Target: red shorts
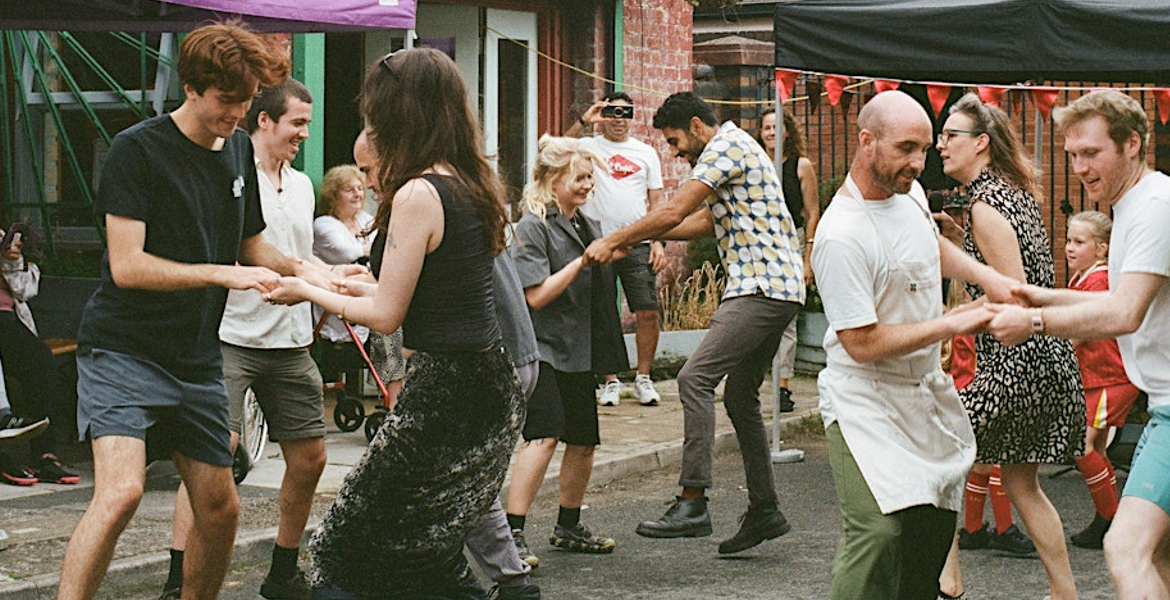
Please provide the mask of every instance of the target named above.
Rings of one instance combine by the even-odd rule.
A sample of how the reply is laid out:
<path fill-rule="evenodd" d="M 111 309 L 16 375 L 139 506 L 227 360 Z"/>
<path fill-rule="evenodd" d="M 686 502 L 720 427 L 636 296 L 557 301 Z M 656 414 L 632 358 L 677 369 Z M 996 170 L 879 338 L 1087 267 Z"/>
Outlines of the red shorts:
<path fill-rule="evenodd" d="M 1087 421 L 1088 427 L 1099 429 L 1105 429 L 1110 426 L 1117 427 L 1123 426 L 1129 411 L 1141 391 L 1130 383 L 1124 383 L 1101 388 L 1097 388 L 1085 390 L 1087 413 L 1088 417 Z"/>

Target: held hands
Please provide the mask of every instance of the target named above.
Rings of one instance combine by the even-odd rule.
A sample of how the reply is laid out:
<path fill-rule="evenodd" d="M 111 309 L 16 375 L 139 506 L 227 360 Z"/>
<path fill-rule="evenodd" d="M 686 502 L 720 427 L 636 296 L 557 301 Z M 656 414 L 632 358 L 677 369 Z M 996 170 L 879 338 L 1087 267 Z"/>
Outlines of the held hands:
<path fill-rule="evenodd" d="M 1049 304 L 1054 291 L 1034 285 L 1016 285 L 1011 288 L 1011 304 L 988 304 L 988 309 L 996 315 L 988 327 L 988 331 L 994 335 L 1001 343 L 1011 346 L 1020 344 L 1033 333 L 1033 309 L 1027 307 L 1041 307 Z"/>
<path fill-rule="evenodd" d="M 982 286 L 985 293 L 990 301 L 996 303 L 1023 304 L 1022 300 L 1014 295 L 1015 290 L 1021 286 L 1019 281 L 1008 276 L 995 272 L 990 276 L 988 281 L 984 282 Z"/>
<path fill-rule="evenodd" d="M 218 284 L 222 287 L 235 290 L 247 290 L 252 289 L 264 294 L 275 287 L 280 278 L 279 274 L 265 267 L 243 266 L 235 265 L 222 267 L 219 271 Z"/>
<path fill-rule="evenodd" d="M 947 317 L 953 321 L 957 329 L 955 335 L 963 335 L 977 333 L 985 330 L 986 326 L 990 323 L 996 314 L 987 309 L 987 305 L 979 305 L 969 304 L 948 313 Z"/>
<path fill-rule="evenodd" d="M 370 272 L 368 268 L 362 265 L 356 264 L 345 264 L 343 265 L 336 265 L 330 268 L 331 273 L 342 278 L 360 277 L 368 275 Z"/>
<path fill-rule="evenodd" d="M 320 288 L 332 291 L 337 291 L 340 278 L 330 269 L 322 268 L 308 261 L 300 259 L 296 259 L 297 261 L 294 270 L 294 275 L 299 278 L 310 284 Z"/>
<path fill-rule="evenodd" d="M 1003 304 L 988 304 L 987 309 L 995 315 L 988 327 L 988 331 L 994 335 L 1001 343 L 1010 346 L 1018 345 L 1031 336 L 1033 332 L 1032 328 L 1031 309 L 1026 309 L 1019 306 Z"/>
<path fill-rule="evenodd" d="M 273 304 L 294 305 L 307 299 L 307 294 L 310 284 L 299 277 L 280 277 L 274 286 L 273 286 L 266 292 L 262 294 L 262 299 L 269 303 Z"/>
<path fill-rule="evenodd" d="M 626 254 L 628 254 L 628 250 L 619 256 L 617 249 L 611 247 L 605 237 L 592 241 L 586 249 L 582 256 L 584 265 L 595 263 L 606 264 L 622 258 Z"/>

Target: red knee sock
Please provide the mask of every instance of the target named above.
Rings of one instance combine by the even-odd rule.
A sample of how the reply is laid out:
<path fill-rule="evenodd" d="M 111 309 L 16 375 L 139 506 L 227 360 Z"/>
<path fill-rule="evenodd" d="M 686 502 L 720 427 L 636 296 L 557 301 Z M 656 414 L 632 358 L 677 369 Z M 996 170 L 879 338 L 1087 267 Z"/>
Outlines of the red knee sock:
<path fill-rule="evenodd" d="M 972 470 L 967 481 L 965 495 L 964 520 L 964 528 L 969 533 L 974 533 L 982 528 L 985 503 L 988 493 L 989 475 L 976 473 Z"/>
<path fill-rule="evenodd" d="M 1002 534 L 1013 525 L 1013 519 L 1010 501 L 1003 490 L 1001 482 L 1001 467 L 997 465 L 991 469 L 989 484 L 989 494 L 996 525 L 996 529 L 997 533 Z"/>
<path fill-rule="evenodd" d="M 1112 520 L 1116 512 L 1118 505 L 1117 485 L 1114 470 L 1107 457 L 1091 449 L 1085 456 L 1076 458 L 1077 466 L 1087 485 L 1096 509 L 1097 513 L 1107 520 Z"/>

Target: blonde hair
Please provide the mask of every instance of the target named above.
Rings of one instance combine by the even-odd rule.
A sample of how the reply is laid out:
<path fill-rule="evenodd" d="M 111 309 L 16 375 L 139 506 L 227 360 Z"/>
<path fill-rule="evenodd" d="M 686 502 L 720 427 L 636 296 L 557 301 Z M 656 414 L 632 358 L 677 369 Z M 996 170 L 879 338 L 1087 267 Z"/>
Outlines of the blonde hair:
<path fill-rule="evenodd" d="M 608 173 L 608 166 L 596 153 L 582 146 L 578 138 L 556 137 L 543 134 L 538 142 L 538 152 L 533 172 L 533 181 L 526 185 L 520 203 L 521 211 L 532 213 L 544 221 L 548 205 L 556 202 L 557 198 L 553 185 L 561 178 L 568 175 L 579 161 L 587 160 Z"/>
<path fill-rule="evenodd" d="M 1109 244 L 1112 227 L 1112 221 L 1109 216 L 1097 211 L 1085 211 L 1072 215 L 1068 220 L 1068 225 L 1070 226 L 1075 223 L 1080 223 L 1088 227 L 1093 238 L 1099 243 Z"/>
<path fill-rule="evenodd" d="M 317 211 L 317 216 L 328 215 L 334 216 L 335 204 L 340 192 L 350 181 L 355 180 L 365 188 L 363 172 L 355 165 L 339 165 L 328 170 L 324 177 L 320 188 Z"/>

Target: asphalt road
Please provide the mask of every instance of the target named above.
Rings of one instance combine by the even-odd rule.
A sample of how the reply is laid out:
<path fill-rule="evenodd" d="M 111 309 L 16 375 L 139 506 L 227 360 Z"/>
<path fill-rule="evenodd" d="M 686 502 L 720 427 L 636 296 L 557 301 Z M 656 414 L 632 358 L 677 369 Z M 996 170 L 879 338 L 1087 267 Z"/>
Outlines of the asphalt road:
<path fill-rule="evenodd" d="M 528 520 L 528 539 L 543 562 L 533 575 L 545 598 L 561 600 L 609 599 L 662 600 L 702 598 L 803 600 L 828 597 L 831 584 L 831 565 L 841 525 L 823 437 L 811 436 L 785 445 L 806 450 L 805 462 L 775 465 L 782 507 L 794 527 L 787 535 L 730 558 L 717 555 L 717 543 L 736 532 L 738 516 L 747 506 L 739 455 L 732 453 L 716 458 L 716 487 L 709 491 L 715 534 L 707 538 L 672 540 L 645 539 L 632 532 L 638 521 L 659 516 L 676 491 L 676 469 L 656 471 L 590 490 L 583 519 L 595 531 L 615 538 L 618 550 L 612 555 L 576 555 L 551 548 L 543 541 L 556 517 L 555 497 L 539 498 Z M 968 599 L 1041 599 L 1048 593 L 1045 573 L 1039 559 L 1012 557 L 986 551 L 963 551 L 962 560 Z M 1088 522 L 1092 508 L 1082 480 L 1075 472 L 1052 480 L 1046 476 L 1055 469 L 1047 467 L 1041 470 L 1043 487 L 1065 519 L 1065 530 L 1076 532 Z M 1081 599 L 1115 598 L 1101 552 L 1069 547 Z M 253 599 L 265 572 L 265 565 L 238 565 L 226 582 L 221 599 Z M 161 581 L 161 573 L 138 590 L 111 590 L 119 598 L 155 598 Z M 371 557 L 371 576 L 377 576 L 377 557 Z"/>

